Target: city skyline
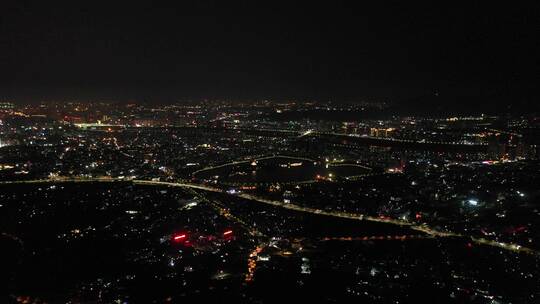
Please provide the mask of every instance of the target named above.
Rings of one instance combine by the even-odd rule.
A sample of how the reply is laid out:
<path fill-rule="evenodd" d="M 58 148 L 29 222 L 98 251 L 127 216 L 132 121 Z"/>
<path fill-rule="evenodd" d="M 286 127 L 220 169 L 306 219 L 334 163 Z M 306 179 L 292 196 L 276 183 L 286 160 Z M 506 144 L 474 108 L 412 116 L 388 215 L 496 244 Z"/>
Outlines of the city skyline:
<path fill-rule="evenodd" d="M 517 304 L 540 303 L 540 105 L 538 92 L 540 52 L 540 6 L 509 3 L 398 3 L 335 1 L 322 2 L 180 1 L 173 3 L 72 2 L 68 4 L 14 1 L 2 5 L 0 20 L 0 303 L 384 303 Z"/>

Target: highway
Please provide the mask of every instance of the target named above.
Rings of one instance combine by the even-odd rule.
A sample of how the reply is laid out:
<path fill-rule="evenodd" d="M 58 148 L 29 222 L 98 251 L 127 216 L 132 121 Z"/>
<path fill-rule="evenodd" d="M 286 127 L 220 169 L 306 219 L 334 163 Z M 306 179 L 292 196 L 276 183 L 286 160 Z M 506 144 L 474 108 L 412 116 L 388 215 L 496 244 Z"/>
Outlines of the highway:
<path fill-rule="evenodd" d="M 453 237 L 470 239 L 474 243 L 480 245 L 487 245 L 518 253 L 525 253 L 540 256 L 540 252 L 536 250 L 516 244 L 511 243 L 499 242 L 479 237 L 474 237 L 454 232 L 446 231 L 438 231 L 424 224 L 418 224 L 390 218 L 383 218 L 360 214 L 334 211 L 328 211 L 301 206 L 293 204 L 287 204 L 280 201 L 270 200 L 245 193 L 234 194 L 230 194 L 221 189 L 205 185 L 176 182 L 167 182 L 144 180 L 117 179 L 106 177 L 97 177 L 95 178 L 62 178 L 35 180 L 5 181 L 0 182 L 0 185 L 17 184 L 48 183 L 69 183 L 92 182 L 130 182 L 136 185 L 159 186 L 178 187 L 225 194 L 242 198 L 251 201 L 273 206 L 280 208 L 319 215 L 349 219 L 353 220 L 383 223 L 405 227 L 424 233 L 433 237 L 440 238 Z"/>
<path fill-rule="evenodd" d="M 487 144 L 483 143 L 473 143 L 461 141 L 442 141 L 414 140 L 386 137 L 378 137 L 354 134 L 329 132 L 324 132 L 312 130 L 289 130 L 283 129 L 229 128 L 201 127 L 168 126 L 167 128 L 178 130 L 182 130 L 187 133 L 194 134 L 201 132 L 218 133 L 223 133 L 230 132 L 237 133 L 239 132 L 256 136 L 300 138 L 307 137 L 317 137 L 340 142 L 343 140 L 349 140 L 358 142 L 364 145 L 404 147 L 419 149 L 419 150 L 448 149 L 465 152 L 476 152 L 485 151 Z M 141 129 L 152 130 L 158 127 L 143 127 L 121 126 L 115 126 L 124 129 Z M 82 128 L 87 126 L 79 126 Z"/>
<path fill-rule="evenodd" d="M 203 202 L 208 204 L 217 212 L 222 216 L 231 221 L 239 225 L 247 231 L 251 235 L 255 237 L 261 237 L 266 236 L 256 229 L 247 224 L 243 220 L 236 216 L 230 213 L 228 209 L 222 203 L 210 200 L 203 196 L 192 188 L 186 188 L 191 191 L 191 195 L 192 194 Z"/>

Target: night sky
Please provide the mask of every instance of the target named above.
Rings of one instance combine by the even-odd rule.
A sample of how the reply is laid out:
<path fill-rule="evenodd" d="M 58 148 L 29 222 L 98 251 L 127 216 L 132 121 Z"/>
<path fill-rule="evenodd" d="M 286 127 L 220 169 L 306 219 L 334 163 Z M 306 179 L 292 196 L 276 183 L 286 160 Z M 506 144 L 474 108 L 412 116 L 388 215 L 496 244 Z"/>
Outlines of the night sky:
<path fill-rule="evenodd" d="M 235 1 L 220 1 L 218 5 L 202 1 L 179 1 L 173 6 L 160 6 L 152 0 L 140 5 L 133 2 L 97 5 L 90 1 L 55 7 L 47 0 L 36 6 L 14 1 L 0 9 L 0 98 L 25 101 L 61 99 L 97 99 L 174 101 L 191 98 L 335 100 L 350 101 L 369 99 L 393 101 L 404 104 L 418 97 L 435 95 L 446 96 L 447 100 L 475 100 L 502 103 L 514 100 L 529 103 L 538 100 L 540 38 L 540 15 L 538 7 L 518 7 L 508 1 L 505 6 L 495 6 L 494 2 L 480 4 L 412 6 L 405 0 L 398 4 L 374 6 L 351 5 L 355 2 L 328 1 L 324 4 L 283 2 Z"/>

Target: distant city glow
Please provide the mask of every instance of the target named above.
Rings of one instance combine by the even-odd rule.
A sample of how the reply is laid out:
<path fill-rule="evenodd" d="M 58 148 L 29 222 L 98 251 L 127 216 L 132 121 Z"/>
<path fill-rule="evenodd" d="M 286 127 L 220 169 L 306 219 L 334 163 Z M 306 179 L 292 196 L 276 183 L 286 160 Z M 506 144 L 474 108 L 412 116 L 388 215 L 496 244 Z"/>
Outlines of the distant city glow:
<path fill-rule="evenodd" d="M 377 2 L 257 4 L 184 1 L 164 7 L 92 1 L 60 5 L 12 1 L 2 10 L 0 58 L 4 80 L 0 85 L 0 229 L 3 300 L 10 303 L 180 303 L 184 302 L 277 303 L 429 303 L 431 298 L 441 303 L 540 303 L 540 94 L 534 62 L 540 62 L 538 7 L 527 4 L 434 6 L 410 2 L 385 5 Z"/>

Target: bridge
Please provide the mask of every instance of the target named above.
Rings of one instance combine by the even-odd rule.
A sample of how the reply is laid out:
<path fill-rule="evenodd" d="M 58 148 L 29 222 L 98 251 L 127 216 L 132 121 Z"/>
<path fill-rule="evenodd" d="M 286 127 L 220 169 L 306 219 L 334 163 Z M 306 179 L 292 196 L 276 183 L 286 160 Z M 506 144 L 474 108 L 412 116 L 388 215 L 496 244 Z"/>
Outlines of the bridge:
<path fill-rule="evenodd" d="M 185 136 L 200 136 L 201 134 L 212 134 L 216 135 L 221 134 L 227 134 L 231 136 L 241 134 L 264 137 L 279 137 L 300 140 L 304 138 L 315 138 L 332 143 L 346 143 L 358 146 L 371 146 L 392 147 L 398 149 L 425 150 L 430 151 L 452 151 L 466 153 L 487 152 L 488 144 L 479 144 L 464 142 L 414 140 L 367 136 L 368 135 L 349 134 L 330 132 L 322 132 L 310 129 L 306 131 L 297 130 L 275 129 L 239 128 L 209 127 L 194 127 L 172 126 L 164 127 L 126 127 L 126 130 L 140 130 L 142 129 L 150 131 L 154 130 L 160 132 L 164 129 L 174 130 L 181 133 Z"/>

